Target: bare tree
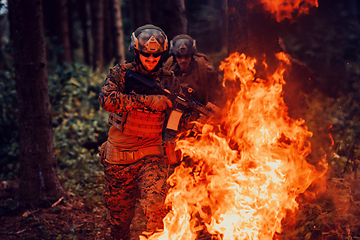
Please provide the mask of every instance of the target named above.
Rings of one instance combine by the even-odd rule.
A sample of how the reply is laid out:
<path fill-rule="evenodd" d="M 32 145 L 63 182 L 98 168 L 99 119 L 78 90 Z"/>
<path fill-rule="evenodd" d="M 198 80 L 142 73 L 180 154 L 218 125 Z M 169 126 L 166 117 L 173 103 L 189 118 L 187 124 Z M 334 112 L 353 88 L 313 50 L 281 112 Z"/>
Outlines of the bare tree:
<path fill-rule="evenodd" d="M 185 4 L 184 0 L 175 0 L 171 1 L 163 0 L 152 0 L 151 3 L 151 13 L 152 23 L 157 26 L 163 29 L 167 35 L 170 41 L 174 36 L 180 34 L 187 34 L 187 21 L 185 9 Z"/>
<path fill-rule="evenodd" d="M 276 60 L 274 63 L 273 61 L 275 57 L 275 53 L 280 51 L 279 38 L 279 24 L 277 23 L 275 18 L 271 18 L 269 13 L 265 12 L 260 5 L 252 5 L 252 0 L 228 0 L 228 54 L 235 52 L 244 53 L 248 56 L 258 59 L 260 63 L 266 58 L 271 58 L 271 64 L 276 65 Z"/>
<path fill-rule="evenodd" d="M 11 12 L 11 21 L 14 32 L 13 39 L 15 55 L 16 88 L 18 100 L 18 112 L 20 143 L 20 177 L 19 200 L 21 205 L 33 207 L 38 206 L 49 200 L 55 200 L 67 194 L 61 185 L 57 175 L 57 166 L 53 146 L 53 138 L 52 123 L 51 119 L 47 73 L 47 63 L 45 55 L 45 43 L 43 31 L 43 19 L 41 1 L 37 0 L 14 0 L 9 2 L 9 9 Z"/>
<path fill-rule="evenodd" d="M 67 8 L 67 4 L 66 0 L 42 0 L 43 7 L 43 11 L 45 22 L 44 20 L 45 25 L 46 35 L 52 39 L 56 45 L 61 47 L 62 51 L 57 53 L 58 55 L 58 63 L 61 64 L 65 61 L 70 63 L 72 60 L 71 54 L 70 37 L 69 32 Z"/>
<path fill-rule="evenodd" d="M 63 50 L 62 54 L 60 54 L 60 62 L 66 61 L 67 62 L 72 62 L 71 46 L 70 41 L 70 35 L 68 21 L 68 16 L 67 1 L 65 0 L 56 0 L 59 1 L 59 10 L 58 8 L 60 20 L 59 23 L 60 24 L 59 33 L 60 42 L 62 46 Z"/>
<path fill-rule="evenodd" d="M 134 29 L 145 24 L 147 24 L 152 23 L 151 10 L 151 6 L 154 1 L 146 0 L 134 0 L 130 1 L 130 12 L 132 27 Z"/>
<path fill-rule="evenodd" d="M 150 22 L 152 22 L 151 13 L 150 8 L 151 10 L 151 5 L 150 0 L 141 0 L 142 12 L 141 10 L 142 24 L 152 23 Z"/>
<path fill-rule="evenodd" d="M 227 12 L 228 6 L 228 0 L 222 0 L 221 15 L 222 20 L 222 24 L 221 33 L 223 37 L 221 38 L 222 40 L 222 45 L 227 47 L 228 41 L 228 17 L 227 19 L 228 10 Z"/>
<path fill-rule="evenodd" d="M 74 58 L 74 53 L 77 43 L 76 45 L 76 40 L 74 37 L 74 20 L 75 22 L 74 16 L 74 12 L 75 0 L 67 0 L 66 4 L 67 14 L 67 26 L 68 30 L 69 52 L 70 58 L 72 63 L 75 59 Z"/>
<path fill-rule="evenodd" d="M 180 34 L 187 34 L 187 20 L 185 8 L 185 0 L 174 0 L 170 1 L 166 0 L 131 0 L 130 3 L 130 12 L 132 24 L 132 28 L 135 29 L 145 24 L 153 24 L 161 28 L 167 35 L 170 41 L 174 36 Z"/>
<path fill-rule="evenodd" d="M 3 48 L 3 44 L 2 39 L 4 29 L 1 28 L 3 28 L 2 23 L 3 19 L 5 18 L 4 15 L 0 15 L 0 50 L 1 52 Z M 1 54 L 0 56 L 0 69 L 2 69 L 3 65 L 3 60 Z M 0 8 L 1 10 L 1 6 L 0 4 Z"/>
<path fill-rule="evenodd" d="M 114 51 L 116 63 L 120 63 L 124 61 L 125 59 L 124 35 L 121 9 L 121 0 L 112 0 L 112 10 L 114 34 L 113 33 L 115 51 Z"/>
<path fill-rule="evenodd" d="M 86 0 L 78 0 L 78 9 L 81 26 L 82 32 L 82 46 L 84 57 L 84 62 L 86 65 L 90 65 L 90 60 L 89 41 L 89 37 L 88 18 L 88 7 L 89 9 L 88 1 Z"/>
<path fill-rule="evenodd" d="M 104 58 L 104 66 L 107 66 L 113 59 L 115 54 L 114 53 L 113 35 L 113 30 L 112 9 L 112 1 L 110 0 L 104 0 L 104 24 L 103 28 L 104 38 L 103 50 Z"/>
<path fill-rule="evenodd" d="M 104 22 L 104 0 L 93 0 L 92 3 L 92 10 L 91 8 L 92 16 L 92 20 L 93 38 L 94 42 L 93 47 L 93 71 L 97 70 L 101 72 L 103 71 L 104 65 L 104 57 L 103 53 L 104 45 L 104 28 L 103 30 Z"/>
<path fill-rule="evenodd" d="M 136 29 L 140 24 L 138 18 L 138 8 L 137 4 L 138 5 L 136 0 L 132 0 L 131 2 L 130 0 L 130 11 L 131 21 L 132 29 Z"/>

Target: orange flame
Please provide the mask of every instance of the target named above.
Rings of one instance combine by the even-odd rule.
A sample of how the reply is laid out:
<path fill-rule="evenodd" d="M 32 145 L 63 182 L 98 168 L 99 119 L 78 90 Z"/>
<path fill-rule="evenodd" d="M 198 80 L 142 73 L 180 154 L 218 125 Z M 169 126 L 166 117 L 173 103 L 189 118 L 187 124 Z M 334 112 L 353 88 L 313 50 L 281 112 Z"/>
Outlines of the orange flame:
<path fill-rule="evenodd" d="M 288 117 L 287 108 L 282 97 L 282 86 L 285 82 L 282 76 L 284 69 L 280 66 L 274 74 L 268 79 L 256 79 L 254 65 L 257 60 L 248 58 L 243 54 L 233 53 L 221 64 L 220 69 L 224 71 L 224 78 L 230 81 L 240 81 L 241 87 L 235 98 L 228 102 L 223 111 L 223 117 L 220 124 L 216 126 L 204 124 L 200 138 L 189 137 L 178 141 L 177 146 L 184 154 L 189 156 L 195 163 L 191 168 L 182 163 L 169 178 L 169 182 L 172 186 L 165 201 L 173 207 L 164 219 L 164 230 L 152 235 L 147 239 L 174 240 L 195 240 L 200 234 L 207 233 L 218 239 L 229 240 L 271 240 L 276 232 L 281 232 L 281 222 L 287 211 L 294 211 L 297 207 L 296 197 L 307 189 L 315 179 L 323 175 L 325 171 L 319 172 L 304 159 L 312 151 L 308 139 L 312 135 L 304 124 L 304 120 L 295 120 Z M 285 54 L 279 52 L 278 57 L 283 64 L 290 64 Z"/>
<path fill-rule="evenodd" d="M 265 10 L 266 10 L 270 12 L 275 15 L 278 22 L 279 22 L 285 19 L 285 18 L 292 19 L 292 13 L 296 11 L 297 11 L 297 15 L 308 14 L 310 8 L 314 6 L 318 8 L 318 1 L 316 0 L 265 0 L 261 0 L 261 1 L 264 5 Z"/>
<path fill-rule="evenodd" d="M 331 146 L 335 146 L 335 143 L 333 137 L 331 133 L 329 133 L 329 136 L 331 140 Z M 333 127 L 332 124 L 329 128 L 330 129 L 334 128 Z"/>

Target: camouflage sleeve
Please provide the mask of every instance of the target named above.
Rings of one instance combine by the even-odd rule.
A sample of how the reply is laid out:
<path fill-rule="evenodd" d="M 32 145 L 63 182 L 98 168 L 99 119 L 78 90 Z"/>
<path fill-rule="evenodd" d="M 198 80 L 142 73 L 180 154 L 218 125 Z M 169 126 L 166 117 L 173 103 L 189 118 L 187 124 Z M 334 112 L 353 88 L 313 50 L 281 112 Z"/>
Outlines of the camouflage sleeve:
<path fill-rule="evenodd" d="M 129 111 L 135 108 L 143 108 L 144 106 L 143 102 L 145 101 L 145 95 L 129 94 L 124 94 L 125 86 L 125 75 L 127 70 L 126 66 L 117 64 L 117 65 L 110 69 L 108 74 L 103 84 L 99 98 L 100 104 L 103 109 L 107 111 L 117 113 Z"/>

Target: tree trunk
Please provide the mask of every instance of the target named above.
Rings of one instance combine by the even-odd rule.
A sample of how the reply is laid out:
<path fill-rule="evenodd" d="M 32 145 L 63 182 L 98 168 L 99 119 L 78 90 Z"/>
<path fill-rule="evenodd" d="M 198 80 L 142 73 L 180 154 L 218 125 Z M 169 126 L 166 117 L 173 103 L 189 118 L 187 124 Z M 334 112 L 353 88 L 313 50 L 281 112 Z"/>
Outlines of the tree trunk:
<path fill-rule="evenodd" d="M 43 0 L 42 3 L 43 8 L 44 34 L 47 36 L 48 40 L 46 44 L 47 54 L 47 59 L 49 63 L 55 62 L 54 63 L 58 62 L 58 53 L 59 45 L 61 44 L 58 37 L 60 31 L 59 28 L 59 21 L 60 23 L 59 15 L 57 9 L 59 8 L 58 3 L 56 0 Z M 9 3 L 11 2 L 10 0 Z"/>
<path fill-rule="evenodd" d="M 275 53 L 280 51 L 280 47 L 278 43 L 279 37 L 278 30 L 279 26 L 275 19 L 270 17 L 270 14 L 263 11 L 260 5 L 255 6 L 251 6 L 251 0 L 228 0 L 228 54 L 235 52 L 244 53 L 248 56 L 254 57 L 260 60 L 263 60 L 265 54 L 268 58 Z"/>
<path fill-rule="evenodd" d="M 13 0 L 10 9 L 12 16 L 11 21 L 14 28 L 14 37 L 16 88 L 18 100 L 18 112 L 20 143 L 20 178 L 19 199 L 20 205 L 29 207 L 36 207 L 41 205 L 46 201 L 56 200 L 66 194 L 57 176 L 57 168 L 53 146 L 53 135 L 50 111 L 49 93 L 47 75 L 47 63 L 45 55 L 45 43 L 43 31 L 43 19 L 41 1 L 37 0 Z"/>
<path fill-rule="evenodd" d="M 88 7 L 87 0 L 79 0 L 78 5 L 79 18 L 80 18 L 82 33 L 82 46 L 84 57 L 84 63 L 89 66 L 90 65 L 90 61 L 89 42 L 89 30 L 87 22 L 88 20 Z"/>
<path fill-rule="evenodd" d="M 74 6 L 75 0 L 67 0 L 66 9 L 67 7 L 67 20 L 69 45 L 69 51 L 71 62 L 75 61 L 74 60 L 74 54 L 77 44 L 76 45 L 76 40 L 74 37 Z"/>
<path fill-rule="evenodd" d="M 221 29 L 222 33 L 221 33 L 223 37 L 221 38 L 222 40 L 222 46 L 226 46 L 226 50 L 227 49 L 228 41 L 228 15 L 227 17 L 228 11 L 228 0 L 222 0 L 221 14 L 223 26 Z"/>
<path fill-rule="evenodd" d="M 163 0 L 152 0 L 151 3 L 151 15 L 153 24 L 163 29 L 167 35 L 170 41 L 174 37 L 179 34 L 187 34 L 187 23 L 185 9 L 185 5 L 184 0 L 175 0 L 171 1 Z"/>
<path fill-rule="evenodd" d="M 104 32 L 103 25 L 104 27 L 104 0 L 93 0 L 92 5 L 92 12 L 93 18 L 92 16 L 93 21 L 92 21 L 94 45 L 93 50 L 93 69 L 94 71 L 99 70 L 97 71 L 101 72 L 103 71 L 104 55 L 103 57 Z"/>
<path fill-rule="evenodd" d="M 44 21 L 45 35 L 51 38 L 56 38 L 59 32 L 59 24 L 60 18 L 59 20 L 59 15 L 56 11 L 59 7 L 58 2 L 53 0 L 44 0 L 42 1 L 43 15 Z M 11 2 L 12 1 L 8 2 L 11 3 Z"/>
<path fill-rule="evenodd" d="M 146 24 L 151 24 L 152 22 L 151 13 L 151 9 L 152 1 L 148 0 L 133 0 L 131 1 L 130 2 L 130 13 L 132 24 L 134 30 L 139 27 Z"/>
<path fill-rule="evenodd" d="M 113 23 L 111 14 L 112 12 L 112 5 L 111 0 L 104 0 L 104 27 L 103 25 L 104 33 L 104 42 L 103 46 L 104 52 L 103 51 L 104 57 L 104 66 L 107 66 L 113 59 L 115 54 L 114 53 L 114 48 L 112 38 L 113 40 L 113 31 L 112 27 Z"/>
<path fill-rule="evenodd" d="M 59 9 L 58 9 L 60 16 L 60 23 L 59 21 L 60 27 L 60 31 L 59 35 L 61 46 L 62 44 L 63 51 L 60 55 L 59 63 L 61 63 L 64 61 L 68 62 L 72 62 L 71 51 L 70 36 L 68 22 L 68 17 L 67 0 L 58 0 L 59 2 Z"/>
<path fill-rule="evenodd" d="M 181 22 L 180 27 L 181 27 L 180 31 L 184 33 L 187 33 L 188 29 L 187 25 L 188 25 L 186 10 L 185 5 L 185 0 L 177 0 L 176 3 L 179 9 L 179 19 Z"/>
<path fill-rule="evenodd" d="M 141 0 L 142 4 L 141 2 L 142 9 L 141 13 L 142 19 L 142 23 L 141 25 L 147 24 L 152 22 L 151 13 L 150 8 L 151 10 L 151 5 L 150 0 Z"/>
<path fill-rule="evenodd" d="M 2 29 L 2 25 L 1 24 L 4 18 L 5 18 L 4 15 L 0 15 L 0 51 L 2 51 L 4 47 L 3 48 L 2 36 L 3 38 L 3 33 L 4 29 Z M 3 58 L 0 54 L 0 69 L 3 69 Z"/>
<path fill-rule="evenodd" d="M 44 20 L 45 25 L 46 35 L 50 37 L 50 38 L 57 47 L 61 47 L 62 51 L 54 53 L 59 55 L 57 61 L 61 65 L 64 61 L 71 62 L 70 42 L 68 22 L 67 9 L 67 5 L 66 0 L 43 0 L 43 11 L 45 22 Z"/>
<path fill-rule="evenodd" d="M 116 64 L 117 63 L 121 63 L 126 60 L 125 59 L 124 35 L 121 9 L 121 0 L 112 0 L 112 6 L 113 26 L 114 30 L 113 31 L 114 44 L 115 52 L 114 50 Z"/>
<path fill-rule="evenodd" d="M 138 15 L 138 11 L 137 11 L 138 9 L 137 2 L 136 0 L 132 0 L 131 2 L 130 0 L 130 11 L 131 21 L 132 29 L 134 30 L 140 26 L 139 24 Z"/>

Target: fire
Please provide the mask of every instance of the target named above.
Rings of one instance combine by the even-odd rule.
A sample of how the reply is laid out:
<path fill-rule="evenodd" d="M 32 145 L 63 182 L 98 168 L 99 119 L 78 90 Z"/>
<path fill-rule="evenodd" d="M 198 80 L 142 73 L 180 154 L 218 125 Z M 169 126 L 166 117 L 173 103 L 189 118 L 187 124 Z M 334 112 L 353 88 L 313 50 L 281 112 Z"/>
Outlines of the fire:
<path fill-rule="evenodd" d="M 292 19 L 292 13 L 296 12 L 297 10 L 297 15 L 307 14 L 308 13 L 310 8 L 314 6 L 318 8 L 318 1 L 316 0 L 265 0 L 261 0 L 261 1 L 264 5 L 265 10 L 266 10 L 270 12 L 275 15 L 278 22 L 279 22 L 285 19 L 285 18 Z"/>
<path fill-rule="evenodd" d="M 189 137 L 178 141 L 177 146 L 184 154 L 189 156 L 194 162 L 193 166 L 188 166 L 183 162 L 169 178 L 169 182 L 172 186 L 165 201 L 171 205 L 171 210 L 163 220 L 165 229 L 149 237 L 148 239 L 172 240 L 194 240 L 203 234 L 210 234 L 212 239 L 239 240 L 273 239 L 275 232 L 281 232 L 281 221 L 286 215 L 287 211 L 294 211 L 297 207 L 296 197 L 307 189 L 315 179 L 323 175 L 326 170 L 321 172 L 316 171 L 314 166 L 307 163 L 305 158 L 312 151 L 308 139 L 313 134 L 308 131 L 302 119 L 295 120 L 288 117 L 287 108 L 282 97 L 282 87 L 285 82 L 282 76 L 285 68 L 280 65 L 276 72 L 268 80 L 255 78 L 255 59 L 251 59 L 242 54 L 234 53 L 222 62 L 220 68 L 224 73 L 224 78 L 230 81 L 240 81 L 241 87 L 234 99 L 229 100 L 223 111 L 223 116 L 220 124 L 216 126 L 204 124 L 200 138 Z M 288 58 L 282 52 L 277 55 L 282 64 L 289 64 Z"/>

